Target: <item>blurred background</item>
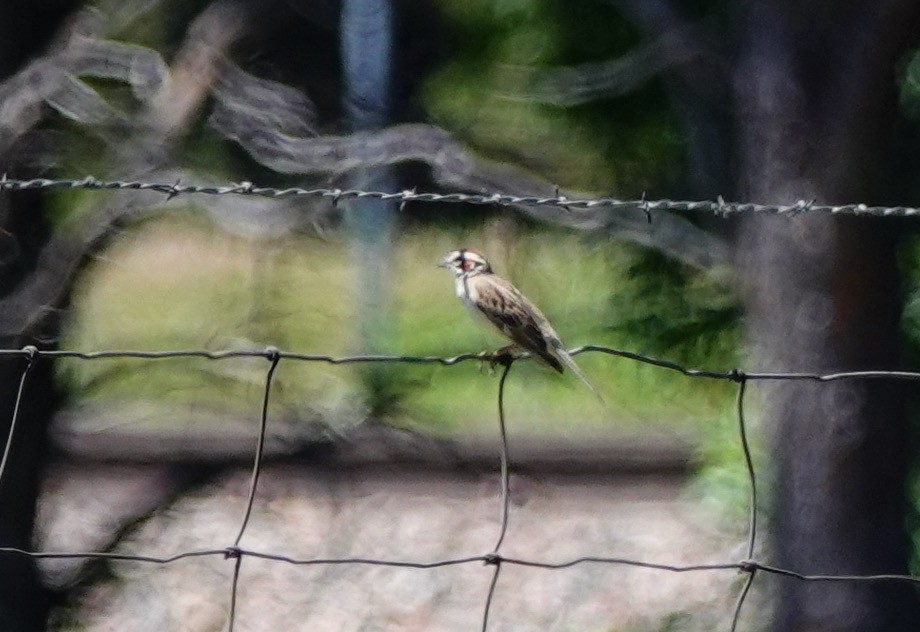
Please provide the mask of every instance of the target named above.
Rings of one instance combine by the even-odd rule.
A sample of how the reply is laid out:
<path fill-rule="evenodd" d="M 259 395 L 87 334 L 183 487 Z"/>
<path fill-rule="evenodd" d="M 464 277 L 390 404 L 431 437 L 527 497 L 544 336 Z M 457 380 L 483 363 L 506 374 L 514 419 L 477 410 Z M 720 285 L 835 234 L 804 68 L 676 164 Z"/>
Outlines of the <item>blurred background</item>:
<path fill-rule="evenodd" d="M 292 0 L 271 2 L 168 0 L 16 2 L 0 2 L 0 159 L 8 178 L 95 178 L 172 183 L 547 196 L 845 203 L 920 205 L 920 7 L 907 0 L 826 2 L 679 0 Z M 602 344 L 711 370 L 832 371 L 912 368 L 920 340 L 917 239 L 911 219 L 815 216 L 717 216 L 626 208 L 618 210 L 344 199 L 45 189 L 3 192 L 0 204 L 0 308 L 5 348 L 258 350 L 266 347 L 333 356 L 367 353 L 444 356 L 495 349 L 505 343 L 470 320 L 437 260 L 454 247 L 476 247 L 546 313 L 567 345 Z M 0 545 L 30 550 L 99 551 L 157 555 L 228 545 L 242 517 L 268 363 L 262 358 L 215 360 L 40 360 L 31 370 L 0 496 Z M 299 557 L 369 557 L 428 560 L 483 553 L 499 526 L 497 377 L 469 362 L 458 366 L 281 362 L 273 383 L 265 470 L 243 546 Z M 696 379 L 613 356 L 583 353 L 577 360 L 607 401 L 601 407 L 576 379 L 524 361 L 515 365 L 505 394 L 514 477 L 507 554 L 562 561 L 586 554 L 678 564 L 736 561 L 746 556 L 748 482 L 737 434 L 736 384 Z M 904 383 L 862 380 L 828 384 L 751 384 L 747 404 L 764 519 L 756 557 L 806 574 L 908 573 L 917 569 L 918 497 L 913 463 L 916 412 Z M 228 623 L 230 563 L 202 558 L 161 568 L 95 559 L 42 560 L 0 555 L 0 624 L 16 630 L 223 629 Z M 296 568 L 246 560 L 240 580 L 239 629 L 469 629 L 478 627 L 489 574 L 478 567 L 422 571 L 358 567 Z M 730 573 L 674 575 L 620 566 L 565 571 L 503 570 L 492 617 L 494 630 L 726 630 L 743 577 Z M 739 629 L 906 630 L 920 603 L 906 583 L 811 584 L 759 577 Z M 14 410 L 23 360 L 2 359 L 4 411 Z"/>

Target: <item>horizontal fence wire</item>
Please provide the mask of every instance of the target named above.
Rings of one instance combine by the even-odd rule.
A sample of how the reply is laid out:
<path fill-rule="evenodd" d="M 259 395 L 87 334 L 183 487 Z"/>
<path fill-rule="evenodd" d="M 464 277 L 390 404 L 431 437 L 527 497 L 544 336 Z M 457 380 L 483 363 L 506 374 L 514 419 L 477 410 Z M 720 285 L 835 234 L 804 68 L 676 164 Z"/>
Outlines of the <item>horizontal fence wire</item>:
<path fill-rule="evenodd" d="M 89 361 L 132 359 L 143 361 L 195 358 L 218 361 L 239 358 L 263 358 L 268 362 L 248 496 L 237 534 L 231 546 L 179 552 L 165 557 L 97 551 L 35 551 L 0 546 L 0 553 L 38 559 L 90 559 L 167 565 L 191 558 L 218 557 L 233 561 L 228 621 L 231 632 L 236 624 L 239 577 L 245 557 L 295 565 L 368 565 L 421 570 L 468 564 L 481 564 L 493 567 L 480 620 L 482 630 L 487 630 L 502 566 L 509 565 L 546 570 L 563 570 L 591 564 L 621 565 L 675 573 L 733 571 L 747 575 L 734 606 L 729 630 L 734 631 L 756 576 L 759 572 L 810 582 L 904 582 L 920 585 L 920 577 L 894 574 L 860 575 L 815 575 L 775 566 L 754 559 L 757 536 L 757 478 L 748 440 L 744 409 L 746 386 L 749 381 L 804 381 L 827 382 L 855 379 L 920 380 L 920 372 L 875 370 L 828 373 L 800 372 L 751 372 L 738 369 L 708 370 L 686 367 L 679 363 L 601 345 L 587 345 L 570 350 L 571 356 L 587 353 L 604 354 L 673 371 L 691 378 L 726 380 L 737 384 L 736 411 L 739 440 L 749 483 L 749 511 L 745 560 L 718 563 L 678 565 L 618 557 L 586 556 L 559 562 L 504 556 L 499 552 L 506 536 L 510 512 L 509 476 L 511 464 L 505 414 L 505 383 L 515 362 L 529 359 L 529 355 L 470 353 L 451 356 L 370 355 L 336 356 L 290 352 L 273 347 L 217 350 L 191 349 L 161 350 L 43 350 L 34 346 L 0 350 L 0 358 L 24 360 L 8 435 L 0 462 L 0 485 L 15 440 L 16 428 L 29 373 L 36 362 L 67 358 Z M 501 478 L 500 527 L 493 550 L 480 555 L 430 561 L 383 559 L 371 557 L 333 558 L 300 558 L 241 547 L 256 497 L 269 416 L 273 374 L 281 361 L 339 364 L 429 364 L 451 367 L 467 362 L 485 362 L 503 367 L 498 387 L 497 402 L 500 442 L 499 451 Z M 723 199 L 687 201 L 664 199 L 569 198 L 558 194 L 552 197 L 487 194 L 417 192 L 413 190 L 386 192 L 336 188 L 262 187 L 246 181 L 223 186 L 114 180 L 105 181 L 90 177 L 75 179 L 13 179 L 0 176 L 0 191 L 47 190 L 148 191 L 165 195 L 168 199 L 187 194 L 252 196 L 268 198 L 323 198 L 335 203 L 355 199 L 373 199 L 398 202 L 463 203 L 482 205 L 546 206 L 572 211 L 599 209 L 641 209 L 652 219 L 652 211 L 698 211 L 723 216 L 756 213 L 791 215 L 808 212 L 841 215 L 908 217 L 920 215 L 920 208 L 901 206 L 888 207 L 859 204 L 828 205 L 800 199 L 788 204 L 730 202 Z"/>
<path fill-rule="evenodd" d="M 222 195 L 241 195 L 279 199 L 297 197 L 330 199 L 333 203 L 355 199 L 372 199 L 401 202 L 462 203 L 481 205 L 516 206 L 545 206 L 561 208 L 569 211 L 599 209 L 641 209 L 650 215 L 652 211 L 688 211 L 705 212 L 720 216 L 757 213 L 788 215 L 810 212 L 837 215 L 851 215 L 893 217 L 911 217 L 920 215 L 920 208 L 907 206 L 881 206 L 856 203 L 835 205 L 818 203 L 814 200 L 798 200 L 785 204 L 727 201 L 720 196 L 713 200 L 621 199 L 610 197 L 584 198 L 570 198 L 561 195 L 549 196 L 522 196 L 500 193 L 476 194 L 457 192 L 441 193 L 410 190 L 387 192 L 355 189 L 290 187 L 282 188 L 258 186 L 251 182 L 232 183 L 222 186 L 174 183 L 110 180 L 100 180 L 90 176 L 78 179 L 11 179 L 3 175 L 0 179 L 0 191 L 84 189 L 92 190 L 149 191 L 165 195 L 168 199 L 187 194 Z"/>
<path fill-rule="evenodd" d="M 729 630 L 736 631 L 742 609 L 757 575 L 763 573 L 809 582 L 902 582 L 920 585 L 920 576 L 893 574 L 849 575 L 808 574 L 758 561 L 754 557 L 757 534 L 757 478 L 749 444 L 744 409 L 746 386 L 749 381 L 796 380 L 825 382 L 854 379 L 920 380 L 920 372 L 873 370 L 822 374 L 801 372 L 749 372 L 738 369 L 716 371 L 696 369 L 646 355 L 600 345 L 587 345 L 570 350 L 570 354 L 600 353 L 677 372 L 691 378 L 726 380 L 738 384 L 735 406 L 739 440 L 749 483 L 749 513 L 745 559 L 715 563 L 676 565 L 622 557 L 588 556 L 553 562 L 545 560 L 504 556 L 499 552 L 506 536 L 510 512 L 510 458 L 505 413 L 505 384 L 514 363 L 530 358 L 528 354 L 510 354 L 470 353 L 447 357 L 430 356 L 380 355 L 333 356 L 288 352 L 277 348 L 212 350 L 186 349 L 153 351 L 139 350 L 43 350 L 34 346 L 0 350 L 0 358 L 23 359 L 24 363 L 4 454 L 8 455 L 12 447 L 24 389 L 30 370 L 38 361 L 69 357 L 92 362 L 112 359 L 163 360 L 181 358 L 198 358 L 214 361 L 259 357 L 268 361 L 249 491 L 238 533 L 232 545 L 228 547 L 186 551 L 163 557 L 109 552 L 30 551 L 19 548 L 0 546 L 0 554 L 15 555 L 36 559 L 92 559 L 165 565 L 192 558 L 219 557 L 233 561 L 228 620 L 231 632 L 235 626 L 240 571 L 244 558 L 250 558 L 294 565 L 365 565 L 422 570 L 469 564 L 481 564 L 493 567 L 484 602 L 480 629 L 487 630 L 501 568 L 506 565 L 554 571 L 595 564 L 627 566 L 676 573 L 732 571 L 746 575 L 733 610 Z M 500 528 L 493 550 L 480 555 L 428 561 L 385 559 L 370 557 L 329 558 L 302 558 L 240 547 L 240 543 L 246 531 L 255 501 L 268 423 L 272 377 L 281 361 L 329 363 L 333 364 L 378 363 L 433 364 L 452 367 L 469 360 L 503 366 L 498 388 L 498 419 L 501 439 L 499 453 L 501 468 Z M 0 485 L 3 481 L 5 457 L 0 469 Z"/>

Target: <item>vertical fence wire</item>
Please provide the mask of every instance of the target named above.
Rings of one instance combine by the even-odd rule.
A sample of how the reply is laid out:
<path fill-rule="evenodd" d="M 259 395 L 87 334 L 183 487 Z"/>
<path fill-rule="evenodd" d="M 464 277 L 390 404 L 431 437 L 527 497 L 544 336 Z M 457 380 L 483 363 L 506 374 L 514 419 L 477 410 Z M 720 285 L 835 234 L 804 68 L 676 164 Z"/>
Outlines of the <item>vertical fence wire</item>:
<path fill-rule="evenodd" d="M 234 566 L 231 584 L 231 596 L 228 628 L 229 632 L 234 631 L 238 597 L 238 587 L 243 555 L 239 546 L 250 521 L 262 465 L 267 429 L 268 410 L 269 406 L 273 377 L 281 358 L 280 352 L 275 348 L 269 348 L 265 350 L 270 364 L 265 377 L 261 409 L 259 430 L 250 483 L 244 515 L 237 535 L 232 546 L 228 548 L 228 557 L 234 559 Z"/>
<path fill-rule="evenodd" d="M 272 382 L 275 371 L 280 361 L 280 355 L 277 349 L 270 349 L 266 351 L 270 356 L 270 365 L 267 371 L 264 386 L 261 410 L 259 430 L 247 500 L 241 525 L 233 544 L 234 548 L 239 547 L 242 538 L 248 526 L 253 508 L 258 481 L 260 476 L 267 430 L 268 409 L 269 405 Z"/>
<path fill-rule="evenodd" d="M 749 486 L 749 515 L 747 553 L 746 561 L 753 561 L 757 534 L 757 492 L 756 475 L 748 437 L 744 410 L 744 406 L 747 378 L 743 372 L 736 369 L 732 374 L 732 379 L 738 382 L 736 405 L 739 438 L 745 463 Z M 736 631 L 742 609 L 754 581 L 757 569 L 755 565 L 749 568 L 745 565 L 741 570 L 747 573 L 743 586 L 734 608 L 730 628 L 731 632 Z"/>
<path fill-rule="evenodd" d="M 515 358 L 502 356 L 503 369 L 498 386 L 498 416 L 500 440 L 500 470 L 501 500 L 500 526 L 498 538 L 491 554 L 486 557 L 486 564 L 494 567 L 487 594 L 482 619 L 482 632 L 487 632 L 489 617 L 502 564 L 502 559 L 499 552 L 507 532 L 510 509 L 510 471 L 507 430 L 504 405 L 506 380 Z"/>
<path fill-rule="evenodd" d="M 17 390 L 9 429 L 2 456 L 0 459 L 0 485 L 2 485 L 4 472 L 5 472 L 14 438 L 17 423 L 19 419 L 24 390 L 28 376 L 34 364 L 38 351 L 36 347 L 32 346 L 28 346 L 23 349 L 25 362 L 20 378 Z"/>

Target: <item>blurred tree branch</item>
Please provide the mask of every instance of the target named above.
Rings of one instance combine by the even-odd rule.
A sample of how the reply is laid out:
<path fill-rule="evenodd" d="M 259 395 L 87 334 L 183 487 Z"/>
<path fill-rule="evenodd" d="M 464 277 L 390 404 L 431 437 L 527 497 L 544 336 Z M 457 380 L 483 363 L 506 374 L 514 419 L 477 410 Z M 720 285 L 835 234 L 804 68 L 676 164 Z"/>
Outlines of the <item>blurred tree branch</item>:
<path fill-rule="evenodd" d="M 600 99 L 614 98 L 627 94 L 649 79 L 667 71 L 676 72 L 675 67 L 695 61 L 707 52 L 699 40 L 700 31 L 699 27 L 680 24 L 675 30 L 664 32 L 619 58 L 573 66 L 529 71 L 523 93 L 512 96 L 562 106 L 573 106 Z"/>
<path fill-rule="evenodd" d="M 147 105 L 137 119 L 128 122 L 134 133 L 126 141 L 112 142 L 112 160 L 122 177 L 168 177 L 176 172 L 164 173 L 170 148 L 178 139 L 190 120 L 198 114 L 218 73 L 217 65 L 222 53 L 240 34 L 243 23 L 239 6 L 231 2 L 213 2 L 193 21 L 170 73 L 157 52 L 139 47 L 91 40 L 79 35 L 66 49 L 67 71 L 59 63 L 40 60 L 30 65 L 31 71 L 50 78 L 38 82 L 48 90 L 32 91 L 24 88 L 28 74 L 19 73 L 9 87 L 17 89 L 24 105 L 16 119 L 20 127 L 9 128 L 21 134 L 37 122 L 31 108 L 42 99 L 59 93 L 62 85 L 74 86 L 73 71 L 119 79 L 128 78 L 132 85 L 144 86 L 140 93 Z M 88 257 L 99 249 L 120 228 L 163 211 L 161 195 L 139 192 L 120 196 L 113 203 L 94 206 L 99 210 L 62 225 L 41 251 L 34 271 L 0 302 L 0 333 L 17 334 L 31 330 L 65 303 L 77 274 Z M 109 108 L 101 96 L 87 88 L 78 90 L 86 96 L 85 102 L 100 103 Z"/>
<path fill-rule="evenodd" d="M 448 189 L 486 193 L 499 192 L 515 195 L 554 196 L 557 188 L 520 167 L 479 158 L 447 131 L 427 124 L 407 124 L 391 126 L 378 132 L 358 133 L 352 135 L 307 137 L 288 134 L 270 124 L 272 117 L 252 117 L 248 112 L 266 109 L 257 105 L 242 107 L 239 101 L 217 100 L 210 122 L 220 133 L 237 142 L 260 163 L 280 173 L 297 174 L 339 174 L 362 168 L 417 161 L 430 165 L 437 183 Z M 691 222 L 672 214 L 656 214 L 650 225 L 641 209 L 570 211 L 555 207 L 520 206 L 516 207 L 521 213 L 540 221 L 588 231 L 607 231 L 613 238 L 628 240 L 660 251 L 696 268 L 708 269 L 728 262 L 728 247 L 721 239 L 694 226 Z M 589 197 L 581 192 L 559 192 L 572 197 Z"/>
<path fill-rule="evenodd" d="M 86 76 L 110 79 L 130 84 L 136 97 L 144 101 L 161 90 L 166 77 L 166 65 L 156 52 L 143 47 L 100 39 L 109 26 L 95 11 L 84 10 L 78 13 L 57 37 L 49 51 L 0 84 L 0 102 L 4 103 L 0 115 L 0 153 L 6 153 L 13 144 L 43 119 L 42 105 L 47 104 L 64 116 L 82 124 L 97 125 L 124 122 L 124 115 L 114 108 L 96 91 L 79 78 Z"/>
<path fill-rule="evenodd" d="M 481 159 L 445 130 L 425 124 L 408 124 L 345 136 L 316 136 L 316 110 L 308 97 L 296 89 L 248 74 L 227 61 L 222 54 L 241 32 L 240 6 L 226 2 L 214 2 L 194 22 L 171 70 L 155 50 L 100 39 L 91 34 L 105 31 L 91 11 L 79 15 L 52 50 L 0 86 L 0 97 L 10 105 L 0 118 L 0 144 L 13 142 L 39 122 L 43 102 L 83 125 L 112 125 L 131 131 L 127 141 L 113 145 L 114 161 L 123 177 L 174 177 L 176 172 L 163 173 L 168 146 L 175 142 L 209 95 L 214 95 L 215 107 L 209 122 L 222 134 L 237 142 L 259 162 L 281 173 L 318 175 L 343 173 L 411 161 L 423 162 L 431 167 L 436 181 L 445 188 L 486 193 L 498 191 L 514 195 L 555 196 L 557 188 L 520 167 Z M 162 198 L 148 192 L 119 197 L 117 206 L 101 206 L 100 210 L 59 230 L 41 254 L 35 274 L 0 303 L 0 332 L 22 332 L 56 309 L 86 257 L 97 250 L 115 230 L 162 211 Z M 677 215 L 658 213 L 650 225 L 641 209 L 578 211 L 549 207 L 517 206 L 517 210 L 535 220 L 605 234 L 653 248 L 696 268 L 707 269 L 729 263 L 729 250 L 726 242 Z M 134 95 L 147 106 L 132 119 L 112 106 L 80 77 L 102 77 L 131 84 Z M 585 197 L 584 193 L 560 192 L 571 197 Z M 663 50 L 665 42 L 651 48 Z"/>

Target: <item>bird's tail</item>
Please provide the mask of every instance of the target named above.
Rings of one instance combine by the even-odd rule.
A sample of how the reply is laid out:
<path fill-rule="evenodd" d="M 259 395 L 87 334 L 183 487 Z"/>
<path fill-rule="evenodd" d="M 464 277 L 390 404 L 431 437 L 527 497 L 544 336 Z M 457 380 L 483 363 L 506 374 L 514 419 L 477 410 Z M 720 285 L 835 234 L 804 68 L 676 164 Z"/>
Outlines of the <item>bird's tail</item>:
<path fill-rule="evenodd" d="M 563 363 L 575 373 L 578 378 L 583 382 L 598 400 L 602 404 L 606 403 L 600 394 L 591 383 L 587 377 L 564 347 L 561 344 L 555 347 L 556 354 Z"/>

